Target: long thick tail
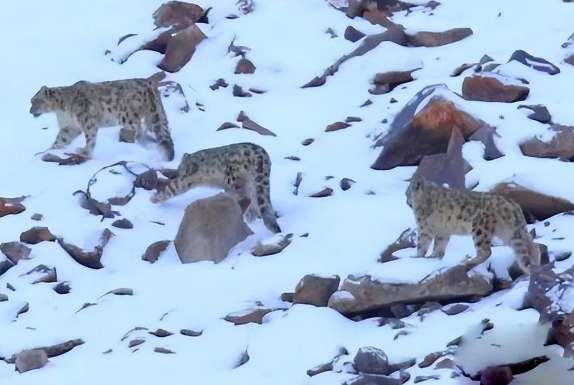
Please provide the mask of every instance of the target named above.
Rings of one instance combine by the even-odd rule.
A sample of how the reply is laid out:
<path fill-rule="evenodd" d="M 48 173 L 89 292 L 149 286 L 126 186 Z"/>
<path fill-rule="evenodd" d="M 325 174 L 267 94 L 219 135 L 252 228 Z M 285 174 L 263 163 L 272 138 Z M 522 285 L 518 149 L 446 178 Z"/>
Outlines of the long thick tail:
<path fill-rule="evenodd" d="M 155 134 L 157 141 L 164 150 L 166 158 L 170 161 L 174 159 L 175 156 L 174 145 L 169 129 L 168 121 L 159 91 L 157 89 L 157 81 L 150 80 L 152 87 L 151 96 L 153 109 L 150 124 L 151 131 Z"/>

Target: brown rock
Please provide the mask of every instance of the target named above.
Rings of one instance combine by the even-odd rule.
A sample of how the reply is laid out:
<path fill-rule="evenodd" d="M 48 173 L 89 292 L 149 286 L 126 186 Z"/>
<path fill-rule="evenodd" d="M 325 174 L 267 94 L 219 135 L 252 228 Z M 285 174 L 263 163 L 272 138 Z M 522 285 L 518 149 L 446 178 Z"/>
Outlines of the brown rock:
<path fill-rule="evenodd" d="M 154 41 L 146 44 L 143 48 L 152 50 L 154 43 L 161 44 L 162 36 L 165 42 L 165 55 L 161 62 L 158 64 L 158 68 L 171 73 L 179 71 L 191 58 L 198 44 L 206 37 L 200 29 L 194 24 L 192 24 L 187 27 L 176 32 L 167 31 L 167 36 L 163 36 L 163 34 Z"/>
<path fill-rule="evenodd" d="M 263 324 L 263 319 L 268 313 L 272 312 L 272 309 L 266 308 L 256 308 L 244 312 L 236 313 L 232 313 L 226 316 L 224 319 L 225 320 L 232 323 L 237 326 L 246 324 L 251 323 Z"/>
<path fill-rule="evenodd" d="M 482 373 L 480 379 L 480 385 L 508 385 L 513 381 L 513 377 L 511 369 L 507 366 L 503 366 L 501 367 L 490 367 L 485 369 Z"/>
<path fill-rule="evenodd" d="M 221 131 L 226 129 L 235 128 L 240 128 L 240 126 L 234 123 L 230 122 L 223 122 L 217 129 L 217 131 Z"/>
<path fill-rule="evenodd" d="M 339 121 L 328 125 L 325 130 L 325 132 L 329 132 L 341 130 L 351 126 L 351 124 L 345 122 Z"/>
<path fill-rule="evenodd" d="M 536 220 L 544 220 L 550 217 L 563 212 L 569 211 L 574 209 L 574 204 L 564 199 L 558 198 L 533 191 L 513 183 L 500 183 L 493 188 L 491 192 L 500 194 L 514 201 L 520 205 L 524 213 L 526 219 L 528 223 L 532 223 Z"/>
<path fill-rule="evenodd" d="M 354 42 L 356 42 L 366 36 L 365 34 L 351 26 L 348 26 L 345 30 L 344 34 L 344 38 L 349 41 Z"/>
<path fill-rule="evenodd" d="M 307 146 L 311 144 L 315 141 L 313 138 L 308 138 L 304 140 L 300 143 L 304 146 Z"/>
<path fill-rule="evenodd" d="M 53 289 L 55 292 L 61 295 L 69 294 L 71 292 L 71 288 L 68 282 L 61 282 L 57 284 Z"/>
<path fill-rule="evenodd" d="M 37 221 L 42 221 L 44 217 L 42 214 L 38 213 L 34 213 L 31 217 L 32 220 Z"/>
<path fill-rule="evenodd" d="M 461 298 L 486 296 L 492 292 L 492 284 L 489 278 L 478 275 L 467 276 L 465 266 L 457 266 L 430 278 L 414 284 L 407 283 L 403 284 L 386 283 L 375 280 L 368 276 L 355 277 L 351 276 L 344 281 L 340 289 L 331 296 L 328 306 L 345 315 L 353 315 L 386 309 L 393 305 L 400 303 L 404 304 L 419 303 L 423 301 L 440 301 L 444 303 L 453 302 Z"/>
<path fill-rule="evenodd" d="M 237 201 L 227 193 L 221 193 L 215 196 L 199 200 L 189 205 L 186 209 L 174 242 L 177 253 L 182 263 L 188 263 L 206 260 L 220 262 L 226 257 L 230 249 L 243 240 L 252 233 L 243 220 L 243 213 Z"/>
<path fill-rule="evenodd" d="M 52 242 L 56 240 L 56 238 L 50 231 L 47 227 L 32 227 L 32 228 L 20 234 L 20 241 L 25 243 L 32 244 L 36 244 L 45 241 L 50 241 Z"/>
<path fill-rule="evenodd" d="M 220 88 L 220 87 L 224 88 L 228 87 L 229 84 L 223 78 L 219 78 L 216 82 L 211 85 L 210 84 L 210 89 L 214 91 Z"/>
<path fill-rule="evenodd" d="M 520 145 L 521 150 L 524 155 L 528 156 L 544 158 L 557 158 L 564 161 L 570 161 L 574 159 L 574 127 L 570 126 L 554 125 L 549 128 L 555 133 L 551 141 L 545 142 L 535 137 L 526 141 Z"/>
<path fill-rule="evenodd" d="M 171 27 L 179 25 L 183 25 L 187 26 L 199 21 L 204 14 L 204 10 L 198 5 L 180 1 L 168 1 L 160 6 L 153 14 L 154 24 L 158 27 Z"/>
<path fill-rule="evenodd" d="M 441 32 L 419 32 L 412 35 L 407 35 L 407 39 L 410 44 L 417 47 L 423 46 L 424 47 L 435 47 L 450 44 L 464 39 L 472 35 L 473 33 L 472 29 L 468 28 L 454 28 L 449 30 Z"/>
<path fill-rule="evenodd" d="M 442 96 L 433 96 L 436 90 L 444 89 L 444 85 L 426 87 L 417 94 L 399 113 L 395 118 L 387 134 L 376 142 L 374 146 L 382 146 L 383 148 L 378 158 L 371 167 L 380 170 L 387 170 L 398 166 L 417 165 L 424 156 L 442 153 L 446 152 L 453 128 L 457 127 L 465 139 L 469 138 L 475 131 L 487 124 L 482 121 L 473 117 L 460 109 L 451 101 L 446 99 Z M 429 100 L 424 107 L 417 113 L 420 106 L 425 100 Z"/>
<path fill-rule="evenodd" d="M 441 310 L 446 314 L 450 316 L 456 315 L 461 313 L 465 311 L 469 308 L 469 305 L 460 303 L 456 304 L 454 304 L 450 306 L 442 308 Z"/>
<path fill-rule="evenodd" d="M 328 187 L 327 187 L 322 190 L 316 193 L 310 195 L 310 197 L 319 198 L 331 196 L 333 192 L 333 189 Z"/>
<path fill-rule="evenodd" d="M 259 243 L 252 249 L 251 254 L 257 257 L 267 256 L 277 254 L 281 252 L 291 243 L 293 234 L 291 233 L 281 237 L 277 242 L 269 243 Z"/>
<path fill-rule="evenodd" d="M 98 269 L 103 268 L 103 264 L 101 263 L 101 259 L 105 247 L 109 241 L 114 235 L 109 229 L 105 229 L 100 237 L 99 244 L 95 247 L 93 251 L 85 251 L 75 245 L 67 243 L 61 238 L 58 239 L 58 243 L 75 261 L 84 266 L 94 269 Z"/>
<path fill-rule="evenodd" d="M 12 202 L 9 200 L 5 198 L 0 198 L 0 218 L 5 216 L 8 215 L 13 215 L 18 214 L 24 211 L 25 211 L 25 206 L 23 205 L 19 202 Z"/>
<path fill-rule="evenodd" d="M 497 77 L 489 76 L 474 75 L 464 79 L 462 90 L 463 97 L 468 100 L 491 102 L 501 102 L 510 103 L 525 100 L 529 93 L 529 87 L 511 84 L 507 84 L 498 78 Z"/>
<path fill-rule="evenodd" d="M 260 125 L 249 118 L 244 112 L 245 111 L 241 111 L 237 118 L 237 121 L 242 123 L 242 128 L 254 131 L 262 135 L 276 136 L 277 135 L 268 129 Z"/>
<path fill-rule="evenodd" d="M 32 370 L 39 369 L 45 366 L 48 361 L 48 357 L 45 351 L 37 349 L 33 349 L 31 350 L 25 350 L 17 354 L 15 358 L 15 363 L 16 369 L 19 373 L 23 373 Z"/>
<path fill-rule="evenodd" d="M 43 283 L 51 283 L 57 281 L 57 272 L 55 267 L 49 267 L 45 265 L 41 264 L 26 273 L 20 276 L 35 274 L 40 276 L 32 282 L 32 284 Z"/>
<path fill-rule="evenodd" d="M 165 250 L 169 245 L 171 241 L 167 240 L 160 241 L 156 242 L 147 247 L 147 248 L 143 256 L 142 255 L 142 260 L 152 263 L 155 263 L 159 258 L 159 257 Z"/>
<path fill-rule="evenodd" d="M 233 87 L 232 95 L 236 97 L 251 97 L 252 95 L 251 93 L 244 91 L 242 87 L 236 84 Z"/>
<path fill-rule="evenodd" d="M 425 368 L 430 366 L 434 364 L 439 358 L 443 357 L 446 353 L 447 352 L 443 351 L 441 352 L 434 352 L 427 355 L 424 358 L 419 364 L 419 368 Z"/>
<path fill-rule="evenodd" d="M 31 253 L 31 249 L 23 243 L 17 242 L 8 242 L 0 244 L 0 250 L 13 264 L 17 264 L 21 260 L 31 259 L 29 257 Z"/>
<path fill-rule="evenodd" d="M 249 60 L 245 58 L 241 58 L 237 64 L 234 73 L 237 74 L 252 74 L 256 71 L 256 66 Z"/>
<path fill-rule="evenodd" d="M 373 81 L 374 88 L 368 91 L 372 94 L 378 95 L 387 93 L 391 91 L 399 85 L 413 81 L 412 73 L 419 69 L 414 69 L 409 71 L 393 71 L 382 73 L 377 73 Z"/>
<path fill-rule="evenodd" d="M 408 228 L 400 234 L 396 241 L 389 245 L 380 255 L 379 262 L 383 263 L 398 259 L 393 254 L 397 251 L 408 248 L 416 247 L 416 243 L 415 241 L 416 237 L 416 233 L 413 229 Z"/>
<path fill-rule="evenodd" d="M 180 332 L 181 335 L 192 337 L 197 337 L 201 336 L 203 332 L 201 331 L 196 331 L 189 329 L 181 329 Z"/>
<path fill-rule="evenodd" d="M 322 307 L 323 306 L 327 306 L 330 296 L 337 290 L 340 282 L 339 276 L 327 277 L 322 277 L 315 275 L 306 275 L 301 280 L 296 287 L 293 299 L 293 303 L 306 304 Z"/>

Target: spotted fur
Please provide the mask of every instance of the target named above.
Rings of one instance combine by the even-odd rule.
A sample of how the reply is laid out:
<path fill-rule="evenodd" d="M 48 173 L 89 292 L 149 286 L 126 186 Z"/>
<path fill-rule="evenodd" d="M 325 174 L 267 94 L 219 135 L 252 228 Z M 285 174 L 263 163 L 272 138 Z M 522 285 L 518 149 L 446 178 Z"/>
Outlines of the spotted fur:
<path fill-rule="evenodd" d="M 442 257 L 451 235 L 472 235 L 477 253 L 476 257 L 468 259 L 465 263 L 471 266 L 475 266 L 487 260 L 491 254 L 491 243 L 493 236 L 498 238 L 513 249 L 519 265 L 524 272 L 528 273 L 531 267 L 540 265 L 540 252 L 527 229 L 526 223 L 522 210 L 518 204 L 498 194 L 449 189 L 421 179 L 414 179 L 410 184 L 406 192 L 407 203 L 413 210 L 418 228 L 417 254 L 420 258 L 425 256 L 432 240 L 434 240 L 433 256 Z"/>
<path fill-rule="evenodd" d="M 177 176 L 170 180 L 168 184 L 154 194 L 151 200 L 155 203 L 161 202 L 183 193 L 196 186 L 210 186 L 222 188 L 237 198 L 238 202 L 249 202 L 247 213 L 250 217 L 257 216 L 262 218 L 267 228 L 274 232 L 282 231 L 277 223 L 275 212 L 272 207 L 270 199 L 270 177 L 271 161 L 266 151 L 260 146 L 250 143 L 238 143 L 225 146 L 207 149 L 184 155 L 177 171 Z"/>
<path fill-rule="evenodd" d="M 36 117 L 42 114 L 53 112 L 57 115 L 59 131 L 51 149 L 63 148 L 83 132 L 86 142 L 85 147 L 79 150 L 80 155 L 89 158 L 95 148 L 97 131 L 101 127 L 122 125 L 122 136 L 129 138 L 127 141 L 141 140 L 146 132 L 150 132 L 164 150 L 168 160 L 172 160 L 174 156 L 174 146 L 169 130 L 167 119 L 157 87 L 157 81 L 155 75 L 147 79 L 130 79 L 93 83 L 85 81 L 78 82 L 70 86 L 58 87 L 42 87 L 31 100 L 31 106 L 30 113 Z"/>

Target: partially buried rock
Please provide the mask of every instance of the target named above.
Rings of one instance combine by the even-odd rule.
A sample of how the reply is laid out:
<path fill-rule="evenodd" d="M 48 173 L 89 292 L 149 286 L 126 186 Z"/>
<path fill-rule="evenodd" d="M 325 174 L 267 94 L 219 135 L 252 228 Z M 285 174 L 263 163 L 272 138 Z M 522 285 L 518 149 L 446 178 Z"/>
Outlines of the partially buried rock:
<path fill-rule="evenodd" d="M 232 313 L 223 318 L 227 321 L 232 323 L 237 326 L 246 324 L 250 323 L 263 324 L 263 319 L 268 313 L 272 312 L 272 309 L 266 308 L 256 308 L 248 310 L 242 312 Z"/>
<path fill-rule="evenodd" d="M 61 282 L 57 284 L 53 289 L 55 292 L 61 295 L 69 294 L 71 292 L 71 288 L 69 284 L 69 282 Z"/>
<path fill-rule="evenodd" d="M 377 73 L 373 80 L 374 88 L 368 91 L 372 94 L 377 95 L 388 93 L 398 86 L 402 84 L 410 82 L 414 80 L 412 73 L 418 69 L 414 69 L 407 71 L 393 71 L 381 73 Z"/>
<path fill-rule="evenodd" d="M 8 242 L 0 244 L 0 250 L 13 264 L 17 264 L 21 260 L 29 259 L 31 253 L 31 249 L 23 243 L 19 242 Z"/>
<path fill-rule="evenodd" d="M 468 28 L 454 28 L 449 30 L 441 32 L 418 32 L 412 35 L 407 35 L 407 39 L 410 44 L 419 47 L 419 46 L 428 47 L 435 47 L 450 44 L 464 39 L 472 35 L 473 33 L 472 29 Z"/>
<path fill-rule="evenodd" d="M 538 71 L 544 72 L 553 75 L 560 73 L 560 69 L 555 65 L 543 58 L 536 57 L 522 50 L 516 50 L 512 55 L 509 61 L 517 61 L 525 65 Z"/>
<path fill-rule="evenodd" d="M 340 281 L 339 276 L 323 277 L 311 274 L 303 277 L 296 287 L 293 299 L 294 303 L 315 305 L 316 306 L 327 306 L 330 296 L 338 289 Z"/>
<path fill-rule="evenodd" d="M 293 235 L 292 233 L 282 236 L 274 242 L 268 243 L 258 243 L 255 247 L 251 252 L 253 256 L 259 257 L 272 255 L 277 254 L 281 252 L 290 244 L 292 240 Z"/>
<path fill-rule="evenodd" d="M 532 111 L 528 116 L 528 118 L 537 121 L 541 123 L 546 124 L 551 122 L 551 116 L 548 110 L 544 105 L 539 104 L 537 105 L 521 105 L 517 108 L 522 109 L 528 109 Z"/>
<path fill-rule="evenodd" d="M 349 41 L 354 42 L 355 42 L 361 39 L 366 36 L 365 34 L 351 26 L 348 26 L 345 30 L 344 34 L 344 38 Z"/>
<path fill-rule="evenodd" d="M 322 190 L 316 193 L 311 194 L 310 197 L 317 198 L 321 198 L 331 196 L 333 192 L 333 189 L 329 187 L 327 187 Z"/>
<path fill-rule="evenodd" d="M 553 137 L 548 141 L 544 141 L 536 137 L 529 139 L 521 144 L 520 148 L 523 154 L 527 156 L 546 158 L 556 158 L 565 161 L 572 161 L 574 158 L 574 127 L 570 126 L 556 125 L 552 125 L 549 130 L 553 133 Z"/>
<path fill-rule="evenodd" d="M 237 74 L 252 74 L 256 71 L 256 66 L 249 60 L 245 58 L 241 58 L 243 59 L 240 59 L 236 66 L 234 73 Z"/>
<path fill-rule="evenodd" d="M 352 379 L 345 381 L 342 385 L 401 385 L 401 380 L 397 378 L 387 377 L 389 376 L 366 374 L 362 374 Z"/>
<path fill-rule="evenodd" d="M 56 238 L 50 231 L 47 227 L 34 227 L 20 234 L 20 241 L 25 243 L 32 244 L 36 244 L 45 241 L 52 241 L 52 242 L 56 240 Z"/>
<path fill-rule="evenodd" d="M 174 242 L 177 253 L 182 263 L 189 263 L 207 260 L 215 262 L 220 262 L 226 257 L 231 248 L 243 240 L 252 233 L 243 220 L 243 213 L 237 201 L 227 193 L 221 193 L 215 196 L 196 201 L 187 207 Z"/>
<path fill-rule="evenodd" d="M 369 276 L 350 276 L 344 280 L 339 290 L 333 294 L 329 300 L 328 306 L 346 315 L 352 315 L 368 313 L 374 311 L 387 310 L 394 304 L 410 304 L 428 301 L 454 302 L 462 298 L 486 296 L 492 292 L 493 288 L 490 278 L 477 274 L 467 275 L 465 266 L 457 266 L 416 283 L 388 283 L 379 281 Z"/>
<path fill-rule="evenodd" d="M 252 95 L 251 93 L 244 91 L 242 87 L 236 84 L 233 87 L 232 95 L 236 97 L 251 97 Z"/>
<path fill-rule="evenodd" d="M 148 247 L 142 257 L 142 260 L 152 263 L 156 262 L 161 254 L 169 245 L 172 241 L 166 240 L 155 242 Z"/>
<path fill-rule="evenodd" d="M 340 182 L 340 188 L 344 191 L 346 191 L 350 189 L 354 183 L 356 183 L 355 181 L 349 178 L 342 178 Z"/>
<path fill-rule="evenodd" d="M 368 346 L 366 347 L 361 347 L 358 351 L 354 358 L 354 365 L 357 371 L 361 373 L 385 375 L 389 374 L 390 368 L 388 358 L 384 351 L 375 347 Z"/>
<path fill-rule="evenodd" d="M 24 211 L 25 211 L 25 206 L 20 203 L 20 201 L 14 202 L 9 199 L 5 198 L 0 198 L 0 218 L 5 216 L 8 215 L 13 215 L 18 214 Z"/>
<path fill-rule="evenodd" d="M 48 361 L 48 357 L 45 351 L 40 349 L 33 349 L 31 350 L 25 350 L 17 354 L 16 353 L 15 363 L 16 369 L 19 373 L 23 373 L 32 370 L 39 369 L 45 366 Z"/>
<path fill-rule="evenodd" d="M 349 123 L 339 121 L 328 125 L 325 130 L 325 132 L 329 132 L 341 130 L 347 128 L 351 126 Z"/>
<path fill-rule="evenodd" d="M 117 228 L 124 229 L 131 229 L 134 227 L 132 223 L 128 219 L 124 218 L 116 220 L 112 224 L 112 226 Z"/>
<path fill-rule="evenodd" d="M 468 100 L 490 102 L 498 102 L 511 103 L 524 100 L 529 96 L 529 88 L 523 85 L 516 84 L 516 82 L 501 76 L 485 75 L 474 75 L 464 79 L 462 90 L 463 97 Z"/>
<path fill-rule="evenodd" d="M 544 220 L 557 214 L 564 212 L 569 211 L 574 209 L 574 203 L 561 198 L 554 197 L 531 190 L 517 184 L 511 183 L 500 183 L 490 191 L 495 193 L 500 194 L 510 199 L 519 204 L 523 211 L 526 219 L 528 223 L 532 223 L 536 220 Z"/>

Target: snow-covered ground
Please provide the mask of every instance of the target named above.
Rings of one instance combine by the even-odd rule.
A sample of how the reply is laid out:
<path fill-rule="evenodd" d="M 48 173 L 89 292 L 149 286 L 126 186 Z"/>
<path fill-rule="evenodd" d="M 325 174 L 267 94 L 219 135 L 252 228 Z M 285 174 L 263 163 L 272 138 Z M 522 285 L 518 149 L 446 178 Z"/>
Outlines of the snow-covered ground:
<path fill-rule="evenodd" d="M 553 77 L 513 62 L 502 66 L 501 73 L 529 80 L 531 92 L 527 104 L 544 103 L 557 123 L 573 124 L 572 93 L 574 66 L 562 63 L 565 51 L 560 45 L 573 33 L 574 6 L 557 0 L 482 0 L 446 0 L 432 13 L 422 7 L 393 17 L 410 31 L 472 27 L 474 36 L 440 48 L 407 48 L 386 42 L 364 56 L 350 59 L 322 88 L 299 88 L 357 45 L 342 38 L 348 24 L 368 34 L 385 30 L 360 18 L 350 19 L 323 0 L 258 0 L 254 12 L 231 21 L 224 16 L 237 12 L 234 0 L 203 0 L 195 2 L 205 8 L 211 5 L 210 24 L 199 25 L 208 38 L 200 44 L 191 61 L 178 73 L 167 76 L 181 84 L 193 108 L 188 114 L 179 111 L 176 98 L 164 99 L 176 148 L 176 160 L 166 164 L 157 148 L 117 142 L 119 127 L 100 130 L 93 159 L 78 166 L 56 166 L 33 155 L 48 148 L 57 134 L 56 116 L 48 115 L 35 119 L 29 114 L 30 98 L 41 86 L 68 85 L 80 80 L 97 81 L 150 76 L 162 55 L 148 51 L 138 52 L 120 66 L 104 53 L 115 48 L 118 38 L 130 32 L 148 33 L 152 28 L 151 15 L 162 0 L 56 0 L 3 3 L 1 83 L 4 91 L 0 106 L 0 197 L 27 196 L 25 213 L 0 218 L 0 242 L 17 241 L 20 233 L 36 225 L 46 226 L 67 241 L 90 250 L 105 227 L 116 233 L 103 253 L 103 269 L 93 270 L 75 263 L 56 243 L 44 242 L 32 247 L 31 259 L 20 263 L 0 277 L 0 291 L 10 299 L 0 303 L 0 356 L 8 356 L 21 350 L 81 337 L 86 343 L 52 360 L 43 369 L 18 375 L 13 366 L 0 361 L 0 383 L 8 385 L 55 384 L 169 383 L 236 384 L 339 384 L 352 375 L 331 372 L 310 378 L 305 371 L 332 358 L 342 345 L 353 355 L 360 346 L 381 347 L 394 362 L 444 350 L 447 344 L 487 318 L 496 324 L 528 328 L 537 323 L 538 315 L 534 310 L 519 311 L 527 280 L 472 305 L 468 311 L 452 317 L 437 310 L 421 321 L 416 315 L 404 319 L 409 334 L 394 338 L 398 331 L 370 320 L 355 322 L 330 309 L 282 302 L 279 295 L 292 290 L 304 274 L 332 275 L 365 274 L 399 282 L 415 282 L 440 267 L 452 265 L 474 251 L 470 237 L 454 237 L 443 261 L 409 258 L 413 250 L 401 253 L 401 260 L 383 264 L 376 262 L 381 251 L 415 221 L 403 195 L 414 166 L 379 172 L 370 168 L 380 149 L 372 149 L 374 136 L 384 133 L 393 117 L 416 92 L 429 84 L 444 83 L 458 93 L 464 77 L 448 77 L 452 70 L 464 62 L 477 62 L 484 53 L 504 64 L 515 50 L 522 49 L 559 65 L 562 72 Z M 253 142 L 265 147 L 272 159 L 271 195 L 283 232 L 294 234 L 294 240 L 282 253 L 258 259 L 248 252 L 259 241 L 273 236 L 259 221 L 251 225 L 255 234 L 237 246 L 224 262 L 181 265 L 172 245 L 154 265 L 140 259 L 151 242 L 174 238 L 185 206 L 216 191 L 201 187 L 158 206 L 148 201 L 152 193 L 139 189 L 130 203 L 116 209 L 134 224 L 133 230 L 110 228 L 111 220 L 90 215 L 72 194 L 85 187 L 92 173 L 121 159 L 158 167 L 176 167 L 183 153 L 243 141 Z M 469 183 L 479 182 L 478 190 L 486 190 L 500 181 L 512 181 L 574 202 L 574 164 L 553 160 L 522 157 L 516 143 L 533 134 L 547 134 L 546 126 L 528 119 L 515 104 L 460 102 L 466 111 L 498 128 L 497 145 L 507 156 L 491 162 L 482 161 L 475 143 L 465 144 L 465 153 L 474 168 L 466 178 Z M 535 224 L 539 240 L 555 252 L 574 249 L 574 216 L 557 215 L 547 225 Z M 417 68 L 415 81 L 382 96 L 367 93 L 376 72 Z M 128 193 L 132 180 L 130 175 L 102 172 L 92 192 L 101 200 Z M 257 301 L 278 310 L 266 316 L 264 324 L 236 326 L 222 319 L 225 315 L 251 307 Z M 24 274 L 39 264 L 56 267 L 59 281 L 70 281 L 71 294 L 58 295 L 51 284 L 33 284 Z M 235 36 L 235 44 L 250 47 L 247 57 L 258 67 L 253 75 L 233 75 L 237 59 L 226 51 Z M 278 135 L 274 137 L 240 129 L 216 130 L 224 121 L 234 122 L 240 111 Z M 235 98 L 230 87 L 213 91 L 208 87 L 220 77 L 240 86 L 268 91 L 249 98 Z M 325 126 L 350 115 L 363 119 L 344 130 L 324 133 Z M 510 264 L 512 253 L 507 247 L 495 247 L 491 263 Z M 134 327 L 171 330 L 175 334 L 161 339 L 140 330 L 121 340 Z M 134 296 L 100 296 L 121 286 L 134 289 Z M 357 181 L 349 191 L 342 191 L 338 184 L 344 176 Z M 127 342 L 139 336 L 147 341 L 133 353 Z M 335 194 L 325 198 L 307 197 L 329 186 Z M 201 337 L 180 336 L 179 329 L 203 330 Z M 296 173 L 304 175 L 298 196 L 292 194 Z M 466 383 L 444 374 L 440 384 Z M 245 365 L 235 368 L 245 350 L 251 358 Z M 156 354 L 154 347 L 168 348 L 177 354 Z M 45 215 L 40 223 L 30 220 L 33 212 Z M 30 310 L 16 318 L 16 313 L 27 302 Z M 308 137 L 316 140 L 307 147 L 300 143 Z M 329 27 L 338 34 L 335 39 L 325 32 Z M 412 379 L 422 370 L 415 366 L 411 371 Z M 78 312 L 85 302 L 97 304 Z M 84 145 L 81 137 L 69 149 Z M 369 98 L 373 104 L 360 107 Z"/>

